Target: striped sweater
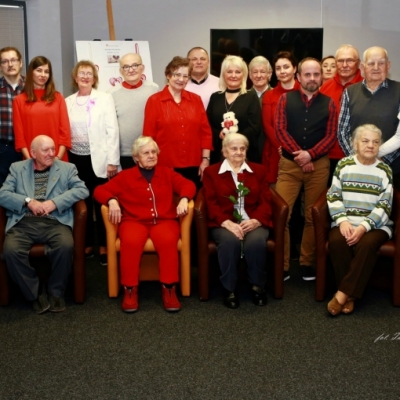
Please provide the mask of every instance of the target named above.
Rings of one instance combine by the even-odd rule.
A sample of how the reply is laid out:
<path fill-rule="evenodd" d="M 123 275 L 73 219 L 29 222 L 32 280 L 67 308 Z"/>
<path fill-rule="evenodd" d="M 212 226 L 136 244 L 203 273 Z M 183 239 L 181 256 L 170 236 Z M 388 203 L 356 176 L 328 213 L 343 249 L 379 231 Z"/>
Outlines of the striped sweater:
<path fill-rule="evenodd" d="M 350 222 L 353 226 L 357 226 L 361 224 L 366 228 L 367 232 L 373 229 L 382 229 L 386 231 L 391 238 L 393 227 L 393 222 L 389 219 L 392 207 L 393 194 L 392 181 L 392 170 L 388 165 L 378 160 L 374 164 L 368 165 L 364 165 L 360 163 L 355 155 L 340 160 L 336 168 L 332 181 L 332 185 L 327 194 L 327 199 L 330 214 L 333 220 L 332 227 L 337 226 L 344 221 Z"/>

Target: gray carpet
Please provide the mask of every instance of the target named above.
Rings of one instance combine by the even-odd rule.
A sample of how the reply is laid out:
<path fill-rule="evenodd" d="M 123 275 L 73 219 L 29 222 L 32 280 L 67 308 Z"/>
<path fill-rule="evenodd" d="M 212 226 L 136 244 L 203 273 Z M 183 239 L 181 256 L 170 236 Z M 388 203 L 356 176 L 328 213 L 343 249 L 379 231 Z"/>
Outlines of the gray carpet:
<path fill-rule="evenodd" d="M 228 310 L 222 304 L 218 285 L 213 286 L 209 302 L 198 301 L 197 280 L 193 278 L 193 293 L 191 297 L 182 299 L 182 311 L 177 314 L 168 314 L 162 309 L 160 285 L 155 282 L 143 283 L 140 288 L 140 309 L 136 314 L 126 315 L 120 309 L 120 299 L 107 298 L 105 269 L 94 258 L 87 263 L 87 302 L 82 305 L 73 304 L 71 287 L 67 292 L 67 312 L 56 315 L 49 313 L 37 316 L 15 290 L 9 306 L 0 308 L 0 399 L 282 399 L 400 399 L 399 375 L 400 357 L 400 340 L 392 340 L 400 330 L 400 310 L 392 306 L 389 293 L 369 288 L 351 316 L 330 317 L 326 311 L 326 302 L 320 303 L 314 301 L 314 283 L 301 281 L 297 264 L 292 269 L 292 279 L 285 284 L 284 300 L 270 299 L 268 306 L 259 308 L 252 304 L 244 285 L 242 292 L 242 304 L 238 310 Z M 386 340 L 375 341 L 381 334 L 388 335 Z"/>

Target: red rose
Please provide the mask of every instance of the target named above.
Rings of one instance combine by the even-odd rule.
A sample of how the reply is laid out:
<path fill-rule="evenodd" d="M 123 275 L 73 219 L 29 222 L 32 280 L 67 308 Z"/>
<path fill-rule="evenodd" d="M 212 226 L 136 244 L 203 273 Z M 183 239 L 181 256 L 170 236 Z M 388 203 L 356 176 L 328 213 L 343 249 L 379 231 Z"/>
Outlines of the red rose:
<path fill-rule="evenodd" d="M 245 176 L 245 174 L 243 173 L 239 173 L 238 172 L 237 177 L 238 182 L 244 182 Z"/>

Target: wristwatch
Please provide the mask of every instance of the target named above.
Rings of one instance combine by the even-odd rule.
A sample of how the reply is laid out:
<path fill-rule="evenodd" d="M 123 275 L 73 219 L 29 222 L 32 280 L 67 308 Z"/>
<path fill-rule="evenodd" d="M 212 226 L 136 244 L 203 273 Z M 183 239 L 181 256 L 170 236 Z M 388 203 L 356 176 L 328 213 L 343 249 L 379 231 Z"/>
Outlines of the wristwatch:
<path fill-rule="evenodd" d="M 29 202 L 30 204 L 31 198 L 27 197 L 26 197 L 24 202 L 25 206 L 28 206 Z"/>

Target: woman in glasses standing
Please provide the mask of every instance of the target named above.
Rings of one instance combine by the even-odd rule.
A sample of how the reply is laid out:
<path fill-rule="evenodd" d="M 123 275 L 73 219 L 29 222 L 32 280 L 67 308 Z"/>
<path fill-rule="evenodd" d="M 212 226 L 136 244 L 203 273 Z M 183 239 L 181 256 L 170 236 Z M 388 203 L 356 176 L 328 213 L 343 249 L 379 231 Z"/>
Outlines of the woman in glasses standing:
<path fill-rule="evenodd" d="M 189 59 L 176 56 L 167 66 L 165 72 L 168 84 L 162 91 L 153 95 L 148 99 L 145 109 L 143 135 L 152 137 L 158 144 L 160 151 L 158 165 L 172 167 L 186 178 L 194 182 L 199 189 L 204 169 L 209 165 L 210 153 L 212 146 L 212 136 L 203 103 L 199 96 L 184 89 L 190 77 L 191 68 Z"/>
<path fill-rule="evenodd" d="M 95 187 L 106 182 L 118 173 L 120 161 L 119 134 L 117 119 L 113 98 L 110 94 L 97 91 L 98 77 L 97 69 L 92 62 L 83 60 L 78 62 L 72 71 L 72 85 L 79 90 L 66 99 L 67 108 L 70 121 L 72 146 L 68 156 L 70 161 L 76 165 L 80 177 L 85 183 L 90 192 L 90 196 L 86 200 L 88 214 L 86 232 L 86 253 L 88 257 L 93 255 L 94 232 L 93 209 L 93 194 Z M 97 223 L 97 232 L 100 249 L 100 261 L 101 265 L 107 265 L 105 231 L 100 210 L 100 204 L 95 202 L 94 206 Z"/>

